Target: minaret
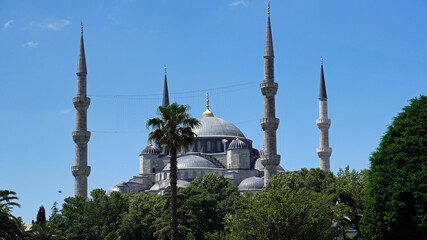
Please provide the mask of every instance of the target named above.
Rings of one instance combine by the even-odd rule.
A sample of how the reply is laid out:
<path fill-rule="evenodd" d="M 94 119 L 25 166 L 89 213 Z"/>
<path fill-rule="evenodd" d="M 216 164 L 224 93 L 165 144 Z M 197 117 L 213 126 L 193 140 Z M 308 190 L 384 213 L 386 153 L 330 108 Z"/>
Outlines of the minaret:
<path fill-rule="evenodd" d="M 271 179 L 272 175 L 276 174 L 276 169 L 280 162 L 280 155 L 277 154 L 276 131 L 279 124 L 279 119 L 275 117 L 275 96 L 278 89 L 278 84 L 274 82 L 274 57 L 272 37 L 270 21 L 270 5 L 268 5 L 268 15 L 266 36 L 264 58 L 264 81 L 260 85 L 261 90 L 264 97 L 264 117 L 260 120 L 262 128 L 264 131 L 264 155 L 261 156 L 261 162 L 264 166 L 264 180 L 266 184 Z"/>
<path fill-rule="evenodd" d="M 91 133 L 87 129 L 87 112 L 90 102 L 90 98 L 87 97 L 87 80 L 87 73 L 85 55 L 83 37 L 83 23 L 81 26 L 81 32 L 80 49 L 77 70 L 77 96 L 73 99 L 73 103 L 76 109 L 76 131 L 73 131 L 72 136 L 75 143 L 75 166 L 72 166 L 72 173 L 75 178 L 75 195 L 87 197 L 87 179 L 90 173 L 91 168 L 87 164 L 87 144 L 90 138 Z"/>
<path fill-rule="evenodd" d="M 325 82 L 323 68 L 323 58 L 321 58 L 320 86 L 319 91 L 319 119 L 315 120 L 319 129 L 320 134 L 319 135 L 319 148 L 317 148 L 317 153 L 319 157 L 319 168 L 325 171 L 330 171 L 330 158 L 332 150 L 329 146 L 329 128 L 331 124 L 331 120 L 328 118 L 327 101 L 326 87 Z"/>
<path fill-rule="evenodd" d="M 169 105 L 169 97 L 168 90 L 167 79 L 167 75 L 166 64 L 164 67 L 165 78 L 164 76 L 164 82 L 163 97 L 162 106 L 165 107 Z"/>

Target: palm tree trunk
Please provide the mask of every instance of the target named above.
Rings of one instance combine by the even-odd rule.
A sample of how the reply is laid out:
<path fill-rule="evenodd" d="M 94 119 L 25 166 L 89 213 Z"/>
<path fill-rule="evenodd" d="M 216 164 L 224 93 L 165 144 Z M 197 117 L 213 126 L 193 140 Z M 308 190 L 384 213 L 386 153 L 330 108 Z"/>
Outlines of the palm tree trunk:
<path fill-rule="evenodd" d="M 178 231 L 177 200 L 177 151 L 175 147 L 170 147 L 170 172 L 171 194 L 171 239 L 174 240 L 178 240 Z"/>

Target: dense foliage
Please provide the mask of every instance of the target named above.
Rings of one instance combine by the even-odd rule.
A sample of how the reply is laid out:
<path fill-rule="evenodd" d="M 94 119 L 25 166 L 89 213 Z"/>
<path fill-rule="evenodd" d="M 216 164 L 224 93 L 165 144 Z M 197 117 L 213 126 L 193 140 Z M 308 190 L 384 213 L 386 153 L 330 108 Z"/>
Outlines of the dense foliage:
<path fill-rule="evenodd" d="M 256 194 L 249 192 L 243 194 L 224 177 L 208 174 L 201 179 L 195 178 L 186 189 L 179 188 L 177 196 L 178 206 L 178 239 L 208 239 L 212 240 L 231 239 L 330 239 L 334 236 L 342 235 L 350 227 L 357 228 L 362 207 L 365 182 L 364 174 L 346 168 L 338 173 L 337 177 L 331 173 L 316 169 L 288 172 L 276 175 L 261 192 Z M 36 218 L 41 220 L 34 224 L 31 230 L 24 235 L 28 239 L 116 239 L 120 236 L 124 239 L 171 239 L 171 233 L 171 195 L 170 188 L 166 188 L 162 196 L 145 192 L 122 194 L 113 191 L 109 197 L 104 190 L 96 189 L 91 192 L 90 198 L 86 199 L 79 196 L 66 198 L 60 211 L 54 203 L 51 216 L 45 221 L 44 208 L 40 208 Z M 338 223 L 336 229 L 330 228 L 333 222 Z"/>
<path fill-rule="evenodd" d="M 371 165 L 368 176 L 368 184 L 362 230 L 367 239 L 427 239 L 427 213 L 426 209 L 427 203 L 427 96 L 421 96 L 411 100 L 411 104 L 403 109 L 394 120 L 383 137 L 378 148 L 371 156 Z"/>
<path fill-rule="evenodd" d="M 304 169 L 300 171 L 290 172 L 275 175 L 261 193 L 254 196 L 254 198 L 246 202 L 247 206 L 236 213 L 229 218 L 229 226 L 231 230 L 230 239 L 321 239 L 331 239 L 331 225 L 333 218 L 332 204 L 328 194 L 330 187 L 335 181 L 334 176 L 328 172 L 317 169 L 308 170 Z"/>

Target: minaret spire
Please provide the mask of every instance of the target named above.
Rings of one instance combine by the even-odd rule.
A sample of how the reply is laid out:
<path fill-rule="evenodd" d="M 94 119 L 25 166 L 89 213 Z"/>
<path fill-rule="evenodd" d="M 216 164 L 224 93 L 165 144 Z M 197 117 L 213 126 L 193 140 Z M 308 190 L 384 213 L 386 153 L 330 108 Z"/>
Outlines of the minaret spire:
<path fill-rule="evenodd" d="M 86 62 L 85 55 L 84 45 L 83 36 L 83 23 L 81 23 L 81 34 L 80 47 L 78 63 L 77 69 L 77 73 L 85 73 L 87 74 Z"/>
<path fill-rule="evenodd" d="M 87 179 L 91 170 L 90 166 L 87 166 L 87 144 L 90 138 L 91 133 L 87 129 L 87 110 L 90 104 L 90 98 L 87 97 L 87 73 L 83 37 L 83 23 L 81 26 L 81 36 L 79 56 L 77 68 L 77 96 L 72 100 L 76 110 L 76 131 L 72 131 L 72 136 L 75 143 L 75 166 L 72 166 L 72 173 L 75 178 L 75 195 L 87 197 Z"/>
<path fill-rule="evenodd" d="M 267 27 L 265 45 L 265 49 L 264 56 L 274 56 L 273 46 L 272 35 L 270 19 L 270 3 L 268 3 L 268 12 Z"/>
<path fill-rule="evenodd" d="M 264 118 L 261 119 L 261 125 L 264 132 L 264 153 L 261 157 L 261 162 L 264 166 L 264 180 L 266 184 L 277 171 L 277 167 L 280 162 L 280 155 L 277 154 L 276 131 L 279 124 L 279 119 L 275 117 L 275 98 L 278 88 L 278 84 L 274 80 L 274 56 L 270 17 L 270 4 L 268 7 L 268 14 L 264 58 L 264 81 L 260 85 L 261 91 L 264 97 Z"/>
<path fill-rule="evenodd" d="M 321 58 L 320 86 L 319 89 L 319 118 L 316 122 L 319 129 L 319 148 L 317 148 L 317 153 L 319 157 L 319 168 L 326 171 L 330 171 L 330 158 L 332 150 L 329 146 L 329 128 L 331 124 L 331 120 L 328 118 L 327 101 L 326 87 L 323 68 L 323 58 Z"/>
<path fill-rule="evenodd" d="M 166 63 L 164 66 L 164 72 L 165 76 L 164 78 L 164 82 L 163 97 L 162 106 L 165 107 L 169 105 L 169 96 L 168 91 L 167 76 L 167 72 Z"/>

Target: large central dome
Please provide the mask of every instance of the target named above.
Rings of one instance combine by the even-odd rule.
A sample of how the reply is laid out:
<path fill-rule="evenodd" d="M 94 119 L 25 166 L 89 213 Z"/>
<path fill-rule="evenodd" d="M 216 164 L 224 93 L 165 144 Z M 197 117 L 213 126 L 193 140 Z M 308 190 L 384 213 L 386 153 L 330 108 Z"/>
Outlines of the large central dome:
<path fill-rule="evenodd" d="M 209 137 L 213 136 L 230 137 L 234 137 L 238 136 L 242 138 L 245 138 L 244 134 L 234 125 L 231 123 L 223 119 L 215 117 L 202 117 L 204 118 L 199 118 L 200 124 L 199 126 L 193 129 L 194 133 L 195 133 L 200 137 Z"/>

